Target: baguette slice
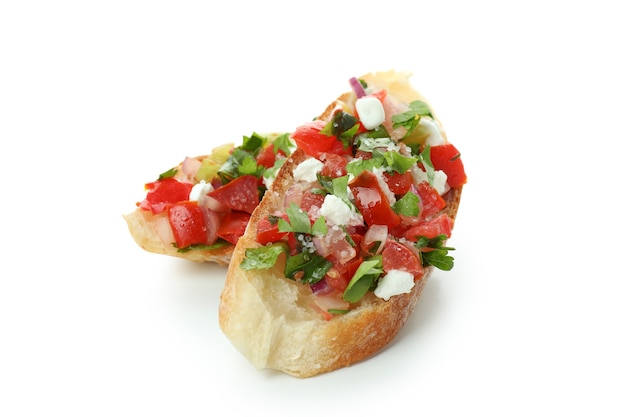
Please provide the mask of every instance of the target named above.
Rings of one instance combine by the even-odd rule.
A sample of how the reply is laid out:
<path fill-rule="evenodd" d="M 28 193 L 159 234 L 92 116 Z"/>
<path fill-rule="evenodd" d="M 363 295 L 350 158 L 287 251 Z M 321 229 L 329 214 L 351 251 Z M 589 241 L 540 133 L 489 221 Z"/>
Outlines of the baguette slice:
<path fill-rule="evenodd" d="M 253 214 L 245 234 L 236 245 L 220 301 L 219 320 L 222 330 L 235 347 L 258 369 L 275 369 L 300 378 L 309 377 L 351 365 L 370 357 L 387 345 L 395 336 L 413 311 L 432 270 L 432 266 L 427 266 L 423 277 L 417 281 L 410 292 L 393 296 L 386 302 L 369 291 L 350 312 L 325 319 L 313 305 L 314 296 L 309 285 L 303 285 L 285 277 L 282 265 L 278 264 L 269 269 L 244 270 L 240 267 L 248 249 L 261 246 L 256 242 L 257 226 L 260 220 L 284 208 L 284 196 L 296 181 L 293 174 L 295 168 L 309 157 L 299 148 L 283 166 L 275 179 L 272 192 L 267 193 Z M 426 101 L 410 84 L 408 74 L 393 72 L 366 74 L 362 77 L 370 87 L 384 88 L 399 101 L 406 103 L 416 100 Z M 463 185 L 451 189 L 444 196 L 446 203 L 445 212 L 453 221 L 458 210 Z M 349 91 L 330 104 L 320 118 L 328 121 L 336 109 L 354 106 L 355 94 Z"/>
<path fill-rule="evenodd" d="M 225 266 L 229 264 L 236 242 L 220 238 L 210 244 L 202 245 L 195 245 L 182 250 L 176 245 L 173 230 L 168 219 L 168 209 L 155 213 L 147 207 L 142 207 L 141 203 L 137 203 L 137 208 L 123 216 L 132 237 L 139 246 L 145 250 L 152 253 L 176 257 L 195 262 L 211 262 Z M 173 178 L 184 183 L 195 185 L 201 181 L 198 177 L 206 178 L 206 182 L 216 179 L 218 170 L 223 169 L 235 147 L 233 142 L 216 147 L 211 154 L 199 156 L 194 158 L 187 157 L 175 167 L 168 171 L 170 176 L 174 173 Z M 217 228 L 225 225 L 230 217 L 226 215 L 234 210 L 227 207 L 213 207 L 220 204 L 213 200 L 211 208 L 212 212 L 211 216 L 205 216 L 205 226 L 214 241 L 217 232 Z M 285 134 L 274 133 L 261 136 L 268 140 L 264 147 L 272 146 L 273 141 Z M 282 155 L 275 160 L 282 159 Z"/>

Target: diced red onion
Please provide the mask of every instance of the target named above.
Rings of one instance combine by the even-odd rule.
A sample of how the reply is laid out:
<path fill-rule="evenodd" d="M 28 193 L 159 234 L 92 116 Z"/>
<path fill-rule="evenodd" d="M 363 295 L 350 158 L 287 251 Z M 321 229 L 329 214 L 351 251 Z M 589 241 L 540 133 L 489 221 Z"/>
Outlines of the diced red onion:
<path fill-rule="evenodd" d="M 353 77 L 349 79 L 349 81 L 350 85 L 355 94 L 358 99 L 367 95 L 363 87 L 358 79 L 354 77 Z"/>
<path fill-rule="evenodd" d="M 183 160 L 182 167 L 181 167 L 183 172 L 187 177 L 192 178 L 193 178 L 199 169 L 201 165 L 201 163 L 198 159 L 187 157 Z"/>
<path fill-rule="evenodd" d="M 333 288 L 329 286 L 325 279 L 323 279 L 318 282 L 310 286 L 313 293 L 319 295 L 328 293 L 333 290 Z"/>
<path fill-rule="evenodd" d="M 373 244 L 376 242 L 381 242 L 376 252 L 376 254 L 380 253 L 386 242 L 388 235 L 388 227 L 385 225 L 372 225 L 367 231 L 364 236 L 362 244 L 362 247 L 366 250 Z"/>
<path fill-rule="evenodd" d="M 212 210 L 205 207 L 201 207 L 205 223 L 206 228 L 207 244 L 214 244 L 218 237 L 218 231 L 220 224 L 220 218 L 218 214 Z"/>

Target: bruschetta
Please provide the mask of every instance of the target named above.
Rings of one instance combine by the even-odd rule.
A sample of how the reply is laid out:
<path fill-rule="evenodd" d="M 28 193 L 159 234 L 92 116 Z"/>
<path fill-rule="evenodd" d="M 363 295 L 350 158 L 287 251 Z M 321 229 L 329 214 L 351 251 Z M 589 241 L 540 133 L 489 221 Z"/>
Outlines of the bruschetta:
<path fill-rule="evenodd" d="M 185 158 L 180 164 L 162 173 L 153 181 L 145 184 L 145 198 L 136 204 L 134 211 L 124 215 L 131 235 L 139 246 L 152 253 L 168 255 L 199 262 L 212 262 L 222 265 L 228 265 L 236 243 L 245 230 L 252 213 L 271 184 L 279 167 L 293 151 L 294 145 L 287 133 L 263 135 L 254 133 L 249 136 L 244 136 L 241 144 L 236 146 L 232 143 L 219 146 L 209 155 Z"/>
<path fill-rule="evenodd" d="M 448 245 L 466 177 L 460 153 L 448 140 L 444 129 L 425 98 L 412 87 L 408 74 L 391 71 L 367 74 L 350 80 L 351 88 L 326 108 L 322 115 L 296 128 L 291 136 L 298 148 L 281 167 L 270 190 L 253 213 L 248 228 L 236 244 L 220 299 L 219 323 L 227 338 L 257 369 L 275 369 L 302 379 L 351 365 L 370 357 L 388 344 L 410 316 L 433 269 L 449 270 L 454 266 L 453 248 Z"/>

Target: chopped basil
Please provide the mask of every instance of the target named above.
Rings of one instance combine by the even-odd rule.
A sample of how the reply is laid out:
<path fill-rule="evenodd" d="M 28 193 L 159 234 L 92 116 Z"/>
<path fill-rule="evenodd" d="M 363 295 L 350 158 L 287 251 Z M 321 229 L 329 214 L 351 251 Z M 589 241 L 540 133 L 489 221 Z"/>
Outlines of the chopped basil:
<path fill-rule="evenodd" d="M 375 281 L 382 273 L 382 255 L 377 255 L 362 262 L 348 284 L 342 298 L 348 302 L 353 303 L 358 302 L 370 289 L 373 285 Z"/>
<path fill-rule="evenodd" d="M 346 167 L 347 172 L 355 177 L 359 175 L 364 171 L 368 171 L 372 172 L 375 168 L 379 168 L 383 166 L 384 162 L 384 158 L 372 158 L 370 159 L 356 159 L 348 163 Z"/>
<path fill-rule="evenodd" d="M 422 252 L 422 257 L 425 265 L 431 265 L 441 270 L 448 271 L 452 269 L 454 265 L 454 258 L 448 255 L 448 251 L 452 248 L 441 248 L 426 252 Z"/>
<path fill-rule="evenodd" d="M 383 154 L 385 160 L 386 166 L 388 166 L 395 171 L 401 174 L 405 173 L 407 171 L 418 161 L 418 157 L 409 157 L 402 155 L 397 152 L 388 151 Z"/>
<path fill-rule="evenodd" d="M 256 158 L 268 143 L 268 139 L 254 132 L 251 136 L 244 136 L 242 144 L 232 150 L 226 161 L 220 168 L 217 173 L 221 181 L 225 184 L 243 175 L 253 175 L 259 177 L 263 176 L 266 170 L 265 167 L 258 164 Z M 284 139 L 282 135 L 275 140 L 280 140 L 279 146 L 285 146 L 284 142 L 289 139 Z"/>
<path fill-rule="evenodd" d="M 421 199 L 415 194 L 411 192 L 407 192 L 403 197 L 397 200 L 393 206 L 393 210 L 397 213 L 406 216 L 413 216 L 417 217 L 420 212 L 420 208 L 419 204 Z"/>
<path fill-rule="evenodd" d="M 305 251 L 289 257 L 287 260 L 285 268 L 285 276 L 292 279 L 295 279 L 297 273 L 302 272 L 302 274 L 299 278 L 302 283 L 314 284 L 320 281 L 326 274 L 333 264 L 330 261 L 318 254 Z"/>
<path fill-rule="evenodd" d="M 177 170 L 176 168 L 172 168 L 172 169 L 160 174 L 157 180 L 161 180 L 166 178 L 170 178 L 175 176 L 177 172 Z"/>
<path fill-rule="evenodd" d="M 209 244 L 194 244 L 187 246 L 183 248 L 178 248 L 176 243 L 171 244 L 176 248 L 177 248 L 177 252 L 184 253 L 193 250 L 211 250 L 220 248 L 226 246 L 231 245 L 231 243 L 220 239 L 216 243 L 208 245 Z"/>
<path fill-rule="evenodd" d="M 354 137 L 360 126 L 356 117 L 340 110 L 334 113 L 331 119 L 323 128 L 320 132 L 321 133 L 327 136 L 334 136 L 341 141 L 346 149 L 352 146 L 354 139 Z"/>
<path fill-rule="evenodd" d="M 405 112 L 398 114 L 392 116 L 393 128 L 404 127 L 407 131 L 404 137 L 408 137 L 418 125 L 422 116 L 433 117 L 431 111 L 426 103 L 422 101 L 417 100 L 409 103 L 409 109 Z"/>
<path fill-rule="evenodd" d="M 289 207 L 286 210 L 289 220 L 288 222 L 281 218 L 278 222 L 279 232 L 287 232 L 302 233 L 311 234 L 311 228 L 310 219 L 307 213 L 294 203 L 291 203 Z"/>
<path fill-rule="evenodd" d="M 281 149 L 286 155 L 290 154 L 293 146 L 289 134 L 286 133 L 279 136 L 273 140 L 273 150 L 275 154 Z"/>
<path fill-rule="evenodd" d="M 454 258 L 448 254 L 448 251 L 455 250 L 455 248 L 444 246 L 447 236 L 443 234 L 431 239 L 424 237 L 418 237 L 416 244 L 415 244 L 418 249 L 427 248 L 431 249 L 427 251 L 420 251 L 422 259 L 424 265 L 431 265 L 441 270 L 448 271 L 452 269 L 454 265 Z"/>
<path fill-rule="evenodd" d="M 427 177 L 428 183 L 432 186 L 434 182 L 434 174 L 435 170 L 430 157 L 430 145 L 426 145 L 422 152 L 419 155 L 419 160 L 422 164 L 425 170 Z"/>
<path fill-rule="evenodd" d="M 280 244 L 272 244 L 256 248 L 248 248 L 245 253 L 245 257 L 239 266 L 244 270 L 265 269 L 269 269 L 275 265 L 278 258 L 281 253 L 286 253 L 287 251 L 286 245 L 278 243 Z"/>

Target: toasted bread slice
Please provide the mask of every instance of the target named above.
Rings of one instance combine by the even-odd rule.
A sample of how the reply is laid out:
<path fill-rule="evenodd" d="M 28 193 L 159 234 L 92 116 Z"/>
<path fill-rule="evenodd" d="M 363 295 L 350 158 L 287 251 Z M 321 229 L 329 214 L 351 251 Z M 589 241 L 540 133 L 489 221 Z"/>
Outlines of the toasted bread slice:
<path fill-rule="evenodd" d="M 299 148 L 282 167 L 274 183 L 272 192 L 267 193 L 253 214 L 245 234 L 237 243 L 229 268 L 219 307 L 219 321 L 223 331 L 237 349 L 258 369 L 275 369 L 297 377 L 308 377 L 351 365 L 372 356 L 393 339 L 414 309 L 433 267 L 425 265 L 424 274 L 409 292 L 392 296 L 386 301 L 369 292 L 345 314 L 338 314 L 329 319 L 321 314 L 315 306 L 314 297 L 311 287 L 285 277 L 283 265 L 279 262 L 269 269 L 248 270 L 240 268 L 248 249 L 262 246 L 256 241 L 257 227 L 263 218 L 285 209 L 285 195 L 295 182 L 294 169 L 309 157 Z M 385 89 L 397 100 L 404 103 L 424 99 L 410 84 L 407 74 L 392 72 L 367 74 L 362 77 L 369 85 Z M 443 211 L 454 221 L 458 210 L 463 185 L 449 189 L 443 197 L 447 204 Z M 337 108 L 353 108 L 357 96 L 350 92 L 341 96 L 327 108 L 320 118 L 328 121 Z"/>

